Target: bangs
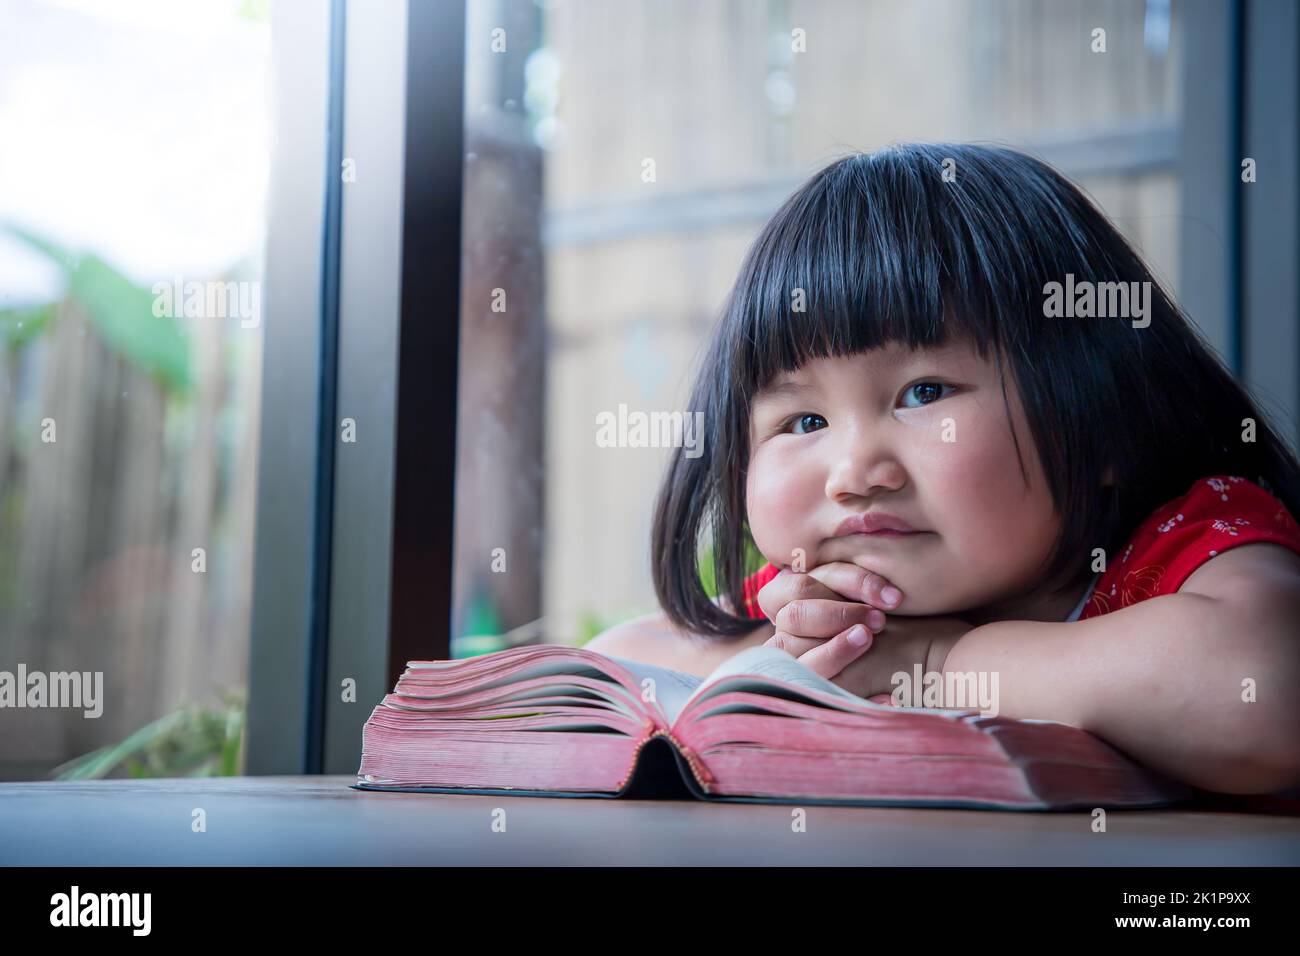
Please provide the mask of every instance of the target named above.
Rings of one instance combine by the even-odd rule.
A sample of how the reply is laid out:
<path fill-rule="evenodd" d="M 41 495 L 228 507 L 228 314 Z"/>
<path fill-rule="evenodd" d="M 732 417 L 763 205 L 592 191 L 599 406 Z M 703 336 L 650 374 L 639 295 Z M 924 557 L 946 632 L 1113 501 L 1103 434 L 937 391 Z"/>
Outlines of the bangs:
<path fill-rule="evenodd" d="M 851 355 L 895 343 L 914 349 L 945 345 L 954 338 L 970 342 L 982 358 L 1005 352 L 1032 335 L 1031 323 L 1042 321 L 1042 287 L 1065 271 L 1057 250 L 1078 245 L 1048 169 L 1013 151 L 926 143 L 845 158 L 815 176 L 777 211 L 752 246 L 728 302 L 736 385 L 748 399 L 780 373 L 793 371 L 811 359 Z"/>

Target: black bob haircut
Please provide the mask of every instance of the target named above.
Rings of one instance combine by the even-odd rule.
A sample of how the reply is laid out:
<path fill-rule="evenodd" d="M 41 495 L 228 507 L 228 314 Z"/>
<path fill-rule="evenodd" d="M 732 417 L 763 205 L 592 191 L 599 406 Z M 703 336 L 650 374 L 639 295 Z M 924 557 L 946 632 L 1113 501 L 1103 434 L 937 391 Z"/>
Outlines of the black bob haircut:
<path fill-rule="evenodd" d="M 716 592 L 740 609 L 749 538 L 745 497 L 750 415 L 754 395 L 780 373 L 794 370 L 811 358 L 847 356 L 895 342 L 917 349 L 965 337 L 986 361 L 992 353 L 1007 397 L 1006 365 L 1010 364 L 1062 528 L 1043 580 L 1058 594 L 1087 578 L 1094 547 L 1113 557 L 1144 518 L 1206 476 L 1229 473 L 1257 482 L 1300 515 L 1300 469 L 1295 456 L 1121 234 L 1079 189 L 1045 163 L 1009 148 L 967 144 L 904 144 L 835 160 L 796 191 L 763 227 L 746 256 L 702 360 L 688 408 L 703 412 L 708 436 L 699 458 L 675 451 L 656 501 L 651 542 L 654 586 L 662 608 L 675 626 L 721 639 L 750 632 L 760 622 L 734 615 L 711 599 L 701 580 L 701 548 L 709 544 Z M 1145 327 L 1134 327 L 1131 318 L 1046 318 L 1045 286 L 1071 274 L 1077 282 L 1152 282 Z M 805 310 L 792 311 L 794 289 L 804 289 Z M 1246 418 L 1255 421 L 1255 442 L 1242 441 Z M 1023 449 L 1015 445 L 1026 478 Z"/>

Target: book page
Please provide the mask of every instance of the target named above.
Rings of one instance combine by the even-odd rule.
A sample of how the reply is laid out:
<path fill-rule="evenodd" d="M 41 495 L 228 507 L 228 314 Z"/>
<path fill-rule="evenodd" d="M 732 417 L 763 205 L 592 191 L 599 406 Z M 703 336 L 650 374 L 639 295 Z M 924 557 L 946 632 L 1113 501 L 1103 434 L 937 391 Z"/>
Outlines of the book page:
<path fill-rule="evenodd" d="M 690 674 L 611 655 L 606 655 L 628 670 L 634 677 L 642 698 L 648 707 L 654 707 L 656 703 L 666 719 L 666 723 L 669 727 L 701 685 L 704 679 Z M 648 686 L 644 683 L 646 679 L 653 680 L 653 685 Z"/>
<path fill-rule="evenodd" d="M 747 686 L 732 684 L 727 690 L 743 690 L 761 693 L 772 684 L 783 684 L 815 691 L 842 699 L 852 705 L 844 709 L 856 709 L 860 707 L 894 709 L 875 704 L 855 695 L 811 670 L 787 652 L 778 648 L 761 645 L 746 649 L 725 661 L 704 679 L 693 696 L 704 699 L 710 696 L 710 689 L 723 679 L 736 675 L 753 675 L 758 678 Z"/>
<path fill-rule="evenodd" d="M 507 676 L 500 676 L 475 684 L 480 688 L 493 688 L 534 678 L 561 675 L 585 676 L 595 679 L 609 680 L 609 676 L 591 661 L 543 653 L 528 656 L 529 662 Z M 416 676 L 421 671 L 463 671 L 474 658 L 434 662 L 408 662 L 407 670 Z M 515 654 L 515 660 L 521 659 L 523 655 Z"/>
<path fill-rule="evenodd" d="M 608 697 L 619 710 L 631 716 L 636 703 L 625 701 L 628 694 L 640 701 L 641 708 L 657 714 L 667 727 L 670 723 L 668 713 L 676 714 L 701 684 L 701 677 L 613 655 L 554 645 L 541 645 L 504 650 L 496 654 L 500 660 L 518 666 L 515 670 L 490 677 L 486 674 L 467 689 L 475 692 L 504 688 L 527 680 L 568 676 L 582 676 L 609 683 L 610 689 Z M 576 691 L 591 695 L 596 691 L 558 681 L 504 698 L 510 700 Z M 432 671 L 454 672 L 472 666 L 470 659 L 452 661 L 408 662 L 407 671 L 413 674 Z M 610 672 L 609 661 L 629 672 L 633 687 L 628 687 Z M 648 686 L 644 684 L 645 679 L 652 679 L 655 684 Z"/>
<path fill-rule="evenodd" d="M 859 697 L 813 671 L 782 649 L 763 645 L 749 648 L 725 661 L 702 681 L 692 698 L 704 700 L 713 695 L 737 690 L 770 695 L 774 685 L 781 685 L 818 692 L 843 701 L 842 710 L 853 711 L 875 710 L 893 712 L 898 709 L 891 705 L 878 703 Z M 966 713 L 960 710 L 937 708 L 926 708 L 927 713 L 957 716 Z M 746 681 L 732 681 L 725 689 L 717 687 L 721 682 L 736 675 L 753 675 L 754 679 Z M 818 699 L 819 706 L 835 706 Z M 674 721 L 685 704 L 672 716 Z"/>

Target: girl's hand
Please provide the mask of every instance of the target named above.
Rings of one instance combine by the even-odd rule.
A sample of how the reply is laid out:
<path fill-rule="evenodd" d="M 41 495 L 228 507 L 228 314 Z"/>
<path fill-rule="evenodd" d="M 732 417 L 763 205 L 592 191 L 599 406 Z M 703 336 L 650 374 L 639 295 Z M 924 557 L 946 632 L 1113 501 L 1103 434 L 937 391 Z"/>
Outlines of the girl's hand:
<path fill-rule="evenodd" d="M 783 569 L 756 595 L 759 607 L 774 625 L 777 633 L 767 643 L 782 646 L 785 638 L 805 640 L 798 655 L 804 664 L 820 673 L 837 674 L 872 645 L 873 632 L 885 627 L 885 614 L 879 609 L 896 607 L 902 598 L 901 592 L 880 575 L 850 563 L 832 562 L 801 573 Z"/>
<path fill-rule="evenodd" d="M 834 656 L 823 654 L 825 642 L 778 632 L 767 642 L 767 646 L 778 646 L 790 653 L 811 669 L 857 696 L 869 699 L 883 694 L 887 699 L 893 692 L 892 675 L 901 671 L 911 675 L 918 663 L 924 672 L 942 672 L 949 650 L 975 626 L 964 620 L 952 616 L 894 617 L 889 618 L 883 631 L 875 637 L 870 654 L 859 654 L 837 670 Z"/>

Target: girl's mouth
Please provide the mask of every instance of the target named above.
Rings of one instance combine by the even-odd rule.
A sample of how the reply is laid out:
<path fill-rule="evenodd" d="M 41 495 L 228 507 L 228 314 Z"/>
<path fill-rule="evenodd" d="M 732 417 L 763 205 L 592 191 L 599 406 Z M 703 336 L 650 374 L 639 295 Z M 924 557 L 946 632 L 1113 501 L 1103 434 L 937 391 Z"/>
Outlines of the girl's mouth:
<path fill-rule="evenodd" d="M 891 533 L 898 535 L 917 533 L 917 529 L 904 520 L 882 511 L 873 511 L 850 516 L 841 521 L 835 532 L 835 536 L 868 535 Z"/>
<path fill-rule="evenodd" d="M 864 538 L 878 539 L 887 538 L 915 538 L 930 532 L 910 531 L 906 532 L 893 530 L 880 530 L 878 531 L 837 536 L 841 537 Z"/>

